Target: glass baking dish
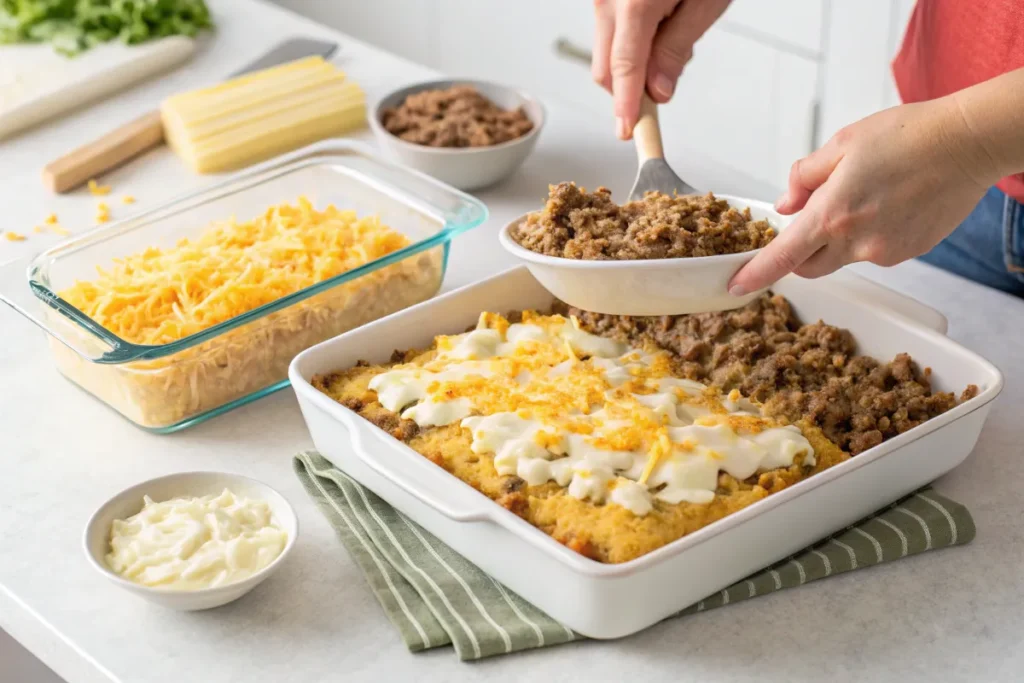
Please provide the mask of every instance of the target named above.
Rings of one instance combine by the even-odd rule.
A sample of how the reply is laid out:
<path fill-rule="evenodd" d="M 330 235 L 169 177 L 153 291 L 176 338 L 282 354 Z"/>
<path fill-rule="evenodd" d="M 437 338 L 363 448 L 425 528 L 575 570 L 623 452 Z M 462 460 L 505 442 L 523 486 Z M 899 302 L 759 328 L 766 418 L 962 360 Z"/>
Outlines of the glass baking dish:
<path fill-rule="evenodd" d="M 177 198 L 129 219 L 105 225 L 46 251 L 29 261 L 0 265 L 0 298 L 47 331 L 55 363 L 64 375 L 144 429 L 166 434 L 192 425 L 288 386 L 287 367 L 299 351 L 343 332 L 432 297 L 441 288 L 451 238 L 484 222 L 488 212 L 481 202 L 424 175 L 383 161 L 359 144 L 332 139 L 271 160 L 193 194 Z M 169 247 L 186 237 L 195 237 L 215 220 L 255 218 L 272 205 L 307 197 L 318 210 L 329 204 L 356 211 L 357 216 L 378 215 L 383 223 L 408 237 L 411 245 L 181 339 L 162 345 L 135 345 L 109 331 L 56 294 L 77 281 L 95 278 L 96 267 L 152 246 Z"/>

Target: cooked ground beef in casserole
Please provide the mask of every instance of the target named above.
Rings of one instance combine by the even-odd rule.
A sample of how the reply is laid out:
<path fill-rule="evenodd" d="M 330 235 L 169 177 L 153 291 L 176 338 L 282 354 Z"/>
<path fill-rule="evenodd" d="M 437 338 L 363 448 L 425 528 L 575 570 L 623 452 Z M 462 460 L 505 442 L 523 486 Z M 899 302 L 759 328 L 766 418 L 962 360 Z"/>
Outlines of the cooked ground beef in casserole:
<path fill-rule="evenodd" d="M 410 95 L 397 107 L 384 109 L 381 122 L 388 132 L 406 141 L 424 146 L 458 148 L 490 146 L 516 139 L 525 135 L 533 129 L 533 124 L 522 109 L 508 110 L 501 109 L 471 86 L 456 86 L 442 90 L 428 90 Z"/>
<path fill-rule="evenodd" d="M 703 196 L 670 196 L 655 192 L 647 193 L 644 199 L 619 205 L 612 201 L 610 190 L 602 187 L 591 193 L 569 181 L 549 187 L 549 197 L 543 210 L 532 214 L 511 231 L 512 238 L 526 249 L 550 256 L 590 260 L 633 260 L 708 256 L 750 251 L 766 246 L 776 234 L 766 220 L 752 221 L 749 208 L 737 209 L 710 193 Z"/>
<path fill-rule="evenodd" d="M 577 316 L 584 330 L 642 347 L 651 344 L 677 354 L 685 377 L 720 387 L 724 391 L 736 390 L 764 404 L 768 414 L 795 422 L 803 419 L 820 427 L 829 440 L 855 455 L 954 407 L 958 400 L 952 392 L 931 392 L 930 368 L 920 369 L 908 354 L 902 353 L 887 363 L 856 354 L 855 338 L 846 330 L 818 322 L 802 325 L 783 296 L 765 294 L 739 310 L 675 316 L 647 317 L 613 316 L 582 311 L 558 302 L 556 312 Z M 961 393 L 961 402 L 975 396 L 979 389 L 972 384 Z"/>

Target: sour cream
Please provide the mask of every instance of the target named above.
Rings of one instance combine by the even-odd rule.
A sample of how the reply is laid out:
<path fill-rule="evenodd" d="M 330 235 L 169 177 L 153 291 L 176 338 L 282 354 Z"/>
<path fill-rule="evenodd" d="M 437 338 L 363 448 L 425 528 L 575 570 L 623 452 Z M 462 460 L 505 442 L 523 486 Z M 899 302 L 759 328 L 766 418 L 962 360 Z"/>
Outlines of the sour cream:
<path fill-rule="evenodd" d="M 273 520 L 270 506 L 264 501 L 242 498 L 225 489 L 220 495 L 194 498 L 179 498 L 157 503 L 146 495 L 143 510 L 127 519 L 113 521 L 110 537 L 110 551 L 106 557 L 107 564 L 118 575 L 141 585 L 173 590 L 188 591 L 221 586 L 244 580 L 268 566 L 283 552 L 288 536 Z"/>

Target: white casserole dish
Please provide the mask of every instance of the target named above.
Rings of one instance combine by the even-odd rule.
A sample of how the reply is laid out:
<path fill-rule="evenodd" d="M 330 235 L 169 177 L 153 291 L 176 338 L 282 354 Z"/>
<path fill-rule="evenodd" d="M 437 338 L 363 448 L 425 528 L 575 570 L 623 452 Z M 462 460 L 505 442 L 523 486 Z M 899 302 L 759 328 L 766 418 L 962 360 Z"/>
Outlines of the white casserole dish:
<path fill-rule="evenodd" d="M 887 360 L 908 351 L 921 365 L 934 368 L 934 388 L 959 392 L 972 382 L 980 387 L 979 395 L 929 422 L 642 557 L 617 565 L 599 564 L 572 551 L 311 386 L 313 375 L 352 366 L 359 360 L 386 362 L 393 349 L 426 348 L 435 335 L 460 332 L 475 323 L 480 312 L 549 307 L 553 297 L 521 266 L 392 315 L 311 348 L 296 357 L 290 366 L 290 379 L 316 447 L 325 457 L 519 595 L 577 632 L 593 638 L 616 638 L 637 632 L 864 517 L 961 464 L 973 448 L 992 403 L 1003 387 L 1002 375 L 991 363 L 944 337 L 945 319 L 933 310 L 858 277 L 843 273 L 813 282 L 790 276 L 772 288 L 787 297 L 803 322 L 821 319 L 852 331 L 863 353 Z"/>

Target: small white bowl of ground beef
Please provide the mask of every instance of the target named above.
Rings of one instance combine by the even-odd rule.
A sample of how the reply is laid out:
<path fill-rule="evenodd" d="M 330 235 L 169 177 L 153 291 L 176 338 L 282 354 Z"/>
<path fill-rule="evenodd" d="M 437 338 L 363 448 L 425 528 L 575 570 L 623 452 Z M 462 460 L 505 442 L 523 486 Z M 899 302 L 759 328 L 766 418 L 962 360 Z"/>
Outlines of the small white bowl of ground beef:
<path fill-rule="evenodd" d="M 603 187 L 591 193 L 568 182 L 550 186 L 549 199 L 542 210 L 519 217 L 504 227 L 498 238 L 505 249 L 524 262 L 541 284 L 559 299 L 578 308 L 607 315 L 656 316 L 730 310 L 746 305 L 762 292 L 736 297 L 727 292 L 729 280 L 792 220 L 775 212 L 771 204 L 725 195 L 677 196 L 649 193 L 644 199 L 620 205 L 612 201 L 610 191 Z"/>
<path fill-rule="evenodd" d="M 520 166 L 534 149 L 545 119 L 544 108 L 537 100 L 515 89 L 484 81 L 461 79 L 447 79 L 419 83 L 399 89 L 383 97 L 376 105 L 370 117 L 370 125 L 379 143 L 390 155 L 406 165 L 463 190 L 474 190 L 492 185 L 508 177 Z"/>

